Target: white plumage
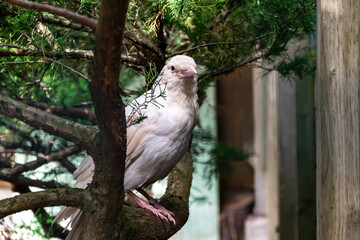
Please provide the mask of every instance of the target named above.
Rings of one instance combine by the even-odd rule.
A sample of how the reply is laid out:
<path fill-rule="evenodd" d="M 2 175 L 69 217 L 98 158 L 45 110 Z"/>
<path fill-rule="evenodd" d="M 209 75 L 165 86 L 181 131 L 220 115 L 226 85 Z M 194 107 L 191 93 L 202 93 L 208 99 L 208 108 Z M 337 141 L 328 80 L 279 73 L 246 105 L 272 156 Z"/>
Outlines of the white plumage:
<path fill-rule="evenodd" d="M 155 208 L 146 204 L 132 193 L 131 190 L 145 187 L 161 179 L 165 178 L 168 174 L 182 158 L 185 154 L 188 148 L 192 131 L 198 119 L 198 112 L 196 74 L 196 63 L 191 57 L 180 55 L 172 58 L 162 70 L 152 89 L 142 95 L 125 108 L 125 113 L 128 121 L 127 134 L 127 152 L 124 182 L 124 189 L 141 207 L 146 208 L 156 214 L 162 219 L 170 220 L 174 222 L 171 213 L 158 204 Z M 74 174 L 76 181 L 74 187 L 79 188 L 85 188 L 91 182 L 95 166 L 91 157 L 87 155 Z M 81 211 L 75 208 L 65 207 L 60 211 L 55 220 L 58 221 L 72 216 L 71 222 L 72 230 L 66 239 L 77 239 L 81 231 Z M 137 124 L 131 124 L 134 120 L 144 119 Z"/>

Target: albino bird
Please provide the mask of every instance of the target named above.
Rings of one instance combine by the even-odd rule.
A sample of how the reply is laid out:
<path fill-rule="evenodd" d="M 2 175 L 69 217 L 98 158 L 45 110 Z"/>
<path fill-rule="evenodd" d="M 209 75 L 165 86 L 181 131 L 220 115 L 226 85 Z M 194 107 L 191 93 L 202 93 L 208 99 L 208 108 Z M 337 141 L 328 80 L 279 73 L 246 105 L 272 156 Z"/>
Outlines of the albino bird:
<path fill-rule="evenodd" d="M 125 111 L 128 125 L 127 130 L 127 151 L 124 181 L 124 188 L 127 195 L 136 201 L 140 207 L 147 209 L 160 218 L 175 223 L 172 212 L 167 210 L 145 192 L 143 188 L 161 179 L 165 178 L 168 174 L 183 157 L 188 149 L 192 131 L 198 120 L 198 111 L 196 71 L 196 63 L 191 57 L 179 55 L 172 58 L 163 68 L 152 89 L 143 94 L 126 107 Z M 76 181 L 74 188 L 85 188 L 91 183 L 95 166 L 91 157 L 87 155 L 74 174 Z M 82 219 L 80 210 L 72 207 L 64 207 L 55 218 L 57 222 L 72 216 L 70 223 L 73 228 L 66 239 L 77 239 L 81 231 Z M 149 203 L 144 202 L 133 193 L 134 188 L 147 199 Z"/>

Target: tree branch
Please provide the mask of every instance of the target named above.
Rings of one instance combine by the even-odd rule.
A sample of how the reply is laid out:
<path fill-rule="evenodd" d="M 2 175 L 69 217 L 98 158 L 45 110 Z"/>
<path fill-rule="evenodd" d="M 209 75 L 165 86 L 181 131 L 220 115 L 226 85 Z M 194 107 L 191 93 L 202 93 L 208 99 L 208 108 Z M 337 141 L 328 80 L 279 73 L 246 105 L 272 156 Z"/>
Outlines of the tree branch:
<path fill-rule="evenodd" d="M 1 48 L 0 52 L 0 57 L 15 56 L 26 56 L 45 57 L 55 59 L 78 59 L 91 60 L 93 57 L 93 52 L 88 50 L 73 50 L 69 49 L 64 52 L 44 52 L 40 49 L 32 49 L 28 48 L 14 49 L 13 47 L 9 46 L 8 47 L 10 48 L 6 50 Z M 3 47 L 6 47 L 7 45 L 3 43 Z"/>
<path fill-rule="evenodd" d="M 229 42 L 221 42 L 217 43 L 208 43 L 196 46 L 174 53 L 167 56 L 165 57 L 168 58 L 178 55 L 197 50 L 201 48 L 212 46 L 230 45 L 236 44 L 240 44 L 241 43 Z"/>
<path fill-rule="evenodd" d="M 135 30 L 133 31 L 129 30 L 124 32 L 124 36 L 128 41 L 132 42 L 135 46 L 136 47 L 140 48 L 141 52 L 147 52 L 156 53 L 154 54 L 158 57 L 162 57 L 162 53 L 160 49 L 142 34 L 139 31 Z"/>
<path fill-rule="evenodd" d="M 22 149 L 29 152 L 34 151 L 37 153 L 39 153 L 48 154 L 51 150 L 51 146 L 43 146 L 41 143 L 32 141 L 30 142 L 31 144 L 30 146 L 22 141 L 16 142 L 9 142 L 0 140 L 0 145 L 4 147 L 6 149 Z"/>
<path fill-rule="evenodd" d="M 214 72 L 209 73 L 199 76 L 198 80 L 199 82 L 203 79 L 219 76 L 219 75 L 228 73 L 232 71 L 236 68 L 240 67 L 266 57 L 266 54 L 262 54 L 262 55 L 251 58 L 244 61 L 240 61 L 233 65 L 232 66 L 220 69 Z"/>
<path fill-rule="evenodd" d="M 12 118 L 16 118 L 35 128 L 43 130 L 53 135 L 61 137 L 74 143 L 78 145 L 83 149 L 92 150 L 94 146 L 91 140 L 95 138 L 98 132 L 97 129 L 68 120 L 58 117 L 14 100 L 8 97 L 3 94 L 0 94 L 0 114 Z"/>
<path fill-rule="evenodd" d="M 86 30 L 86 32 L 92 32 L 92 28 L 85 28 L 83 25 L 71 22 L 65 19 L 51 17 L 43 14 L 40 14 L 41 21 L 44 23 L 55 25 L 62 27 L 68 28 L 79 31 L 84 30 Z"/>
<path fill-rule="evenodd" d="M 14 5 L 20 6 L 29 9 L 33 9 L 39 11 L 47 12 L 56 15 L 71 19 L 80 23 L 81 25 L 86 26 L 93 28 L 96 28 L 97 21 L 94 19 L 72 12 L 68 10 L 56 7 L 50 5 L 33 2 L 22 0 L 4 0 L 4 1 Z"/>
<path fill-rule="evenodd" d="M 38 147 L 43 149 L 47 148 L 46 147 L 42 145 L 42 143 L 38 141 L 35 144 L 35 140 L 30 136 L 30 133 L 25 132 L 12 125 L 5 122 L 0 119 L 0 125 L 4 126 L 8 129 L 22 137 L 22 139 L 24 139 L 30 141 L 31 145 L 39 145 Z"/>
<path fill-rule="evenodd" d="M 59 163 L 71 173 L 75 173 L 73 172 L 77 169 L 76 168 L 70 161 L 65 158 L 58 160 Z"/>
<path fill-rule="evenodd" d="M 72 146 L 59 152 L 49 155 L 42 157 L 38 156 L 36 160 L 23 164 L 19 164 L 12 168 L 8 168 L 2 169 L 0 171 L 0 178 L 7 177 L 7 178 L 11 178 L 11 177 L 22 173 L 31 170 L 33 170 L 43 165 L 52 161 L 59 160 L 66 157 L 79 152 L 82 150 L 80 148 L 76 146 Z"/>
<path fill-rule="evenodd" d="M 25 193 L 11 198 L 5 199 L 0 201 L 0 218 L 3 218 L 14 213 L 20 212 L 26 210 L 45 207 L 50 206 L 57 206 L 61 205 L 74 207 L 78 208 L 82 208 L 87 205 L 91 205 L 93 198 L 91 194 L 88 190 L 80 189 L 63 188 L 57 189 L 51 189 L 39 192 Z"/>
<path fill-rule="evenodd" d="M 89 61 L 93 59 L 94 55 L 92 51 L 86 50 L 68 49 L 63 52 L 44 52 L 40 49 L 20 48 L 14 49 L 14 46 L 7 46 L 7 44 L 2 44 L 3 47 L 9 47 L 9 49 L 0 49 L 0 57 L 19 56 L 31 56 L 44 58 L 44 57 L 49 59 L 45 61 L 13 62 L 8 62 L 10 63 L 4 62 L 0 63 L 2 65 L 13 64 L 36 63 L 45 63 L 50 60 L 55 59 L 81 59 Z M 146 63 L 141 59 L 133 56 L 121 55 L 121 60 L 123 64 L 129 67 L 133 68 L 138 71 L 142 69 L 140 68 Z"/>
<path fill-rule="evenodd" d="M 25 177 L 21 175 L 19 175 L 11 178 L 0 178 L 3 180 L 10 182 L 14 184 L 19 184 L 28 186 L 32 186 L 44 189 L 52 189 L 61 187 L 65 187 L 55 181 L 46 181 L 36 180 Z"/>
<path fill-rule="evenodd" d="M 61 227 L 57 222 L 53 222 L 53 223 L 47 221 L 52 218 L 51 217 L 44 208 L 33 208 L 32 211 L 37 220 L 41 225 L 44 232 L 46 233 L 53 232 L 52 237 L 57 237 L 63 239 L 65 239 L 69 231 Z M 13 185 L 13 190 L 22 194 L 31 192 L 31 191 L 28 186 L 24 185 Z"/>

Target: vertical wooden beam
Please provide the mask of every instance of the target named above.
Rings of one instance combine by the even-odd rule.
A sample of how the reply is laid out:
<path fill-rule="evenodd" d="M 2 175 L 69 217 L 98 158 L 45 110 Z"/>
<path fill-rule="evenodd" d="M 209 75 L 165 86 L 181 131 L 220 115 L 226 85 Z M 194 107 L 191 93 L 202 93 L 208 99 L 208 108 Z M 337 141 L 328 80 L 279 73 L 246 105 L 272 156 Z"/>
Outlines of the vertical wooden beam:
<path fill-rule="evenodd" d="M 264 166 L 266 167 L 267 211 L 269 220 L 268 231 L 269 240 L 279 240 L 280 238 L 279 230 L 280 224 L 280 211 L 279 209 L 280 205 L 279 201 L 280 201 L 279 191 L 280 187 L 279 170 L 280 165 L 279 161 L 278 130 L 278 113 L 277 109 L 278 99 L 278 88 L 277 81 L 278 81 L 276 72 L 272 72 L 267 76 L 269 77 L 262 80 L 267 82 L 263 85 L 266 98 L 264 102 L 265 108 L 264 107 L 265 114 L 263 115 L 264 127 L 263 144 Z"/>
<path fill-rule="evenodd" d="M 251 151 L 254 139 L 253 115 L 252 84 L 252 69 L 247 67 L 245 68 L 237 69 L 233 72 L 225 75 L 221 75 L 217 83 L 217 108 L 218 134 L 218 138 L 221 143 L 229 144 L 238 148 L 245 148 Z M 253 189 L 253 171 L 248 162 L 231 161 L 230 166 L 230 171 L 224 176 L 220 174 L 220 191 L 223 192 L 249 189 Z M 222 205 L 223 200 L 221 195 L 220 201 Z"/>
<path fill-rule="evenodd" d="M 296 110 L 297 150 L 297 167 L 298 189 L 298 216 L 299 240 L 303 240 L 316 239 L 316 160 L 315 137 L 315 113 L 314 76 L 307 76 L 300 80 L 296 81 Z"/>
<path fill-rule="evenodd" d="M 318 240 L 360 239 L 360 161 L 359 130 L 360 63 L 360 1 L 356 0 L 318 0 L 318 52 L 317 71 L 318 75 L 317 130 L 317 169 L 318 187 L 317 191 L 318 199 L 317 203 L 318 211 Z"/>
<path fill-rule="evenodd" d="M 280 240 L 290 240 L 288 239 L 297 240 L 298 238 L 298 214 L 297 191 L 297 171 L 296 128 L 296 110 L 295 93 L 296 89 L 295 85 L 288 81 L 278 78 L 277 82 L 278 86 L 278 133 L 279 155 L 279 199 L 280 221 L 280 226 L 279 230 L 280 234 Z"/>

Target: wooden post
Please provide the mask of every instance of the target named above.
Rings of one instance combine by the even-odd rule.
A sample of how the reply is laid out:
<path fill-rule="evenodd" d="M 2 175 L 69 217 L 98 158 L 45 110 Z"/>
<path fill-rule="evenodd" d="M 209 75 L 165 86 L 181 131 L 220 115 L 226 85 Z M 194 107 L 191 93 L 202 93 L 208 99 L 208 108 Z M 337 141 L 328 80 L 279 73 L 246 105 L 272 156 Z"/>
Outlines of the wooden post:
<path fill-rule="evenodd" d="M 318 25 L 317 78 L 317 100 L 317 181 L 318 235 L 318 240 L 345 240 L 360 239 L 360 188 L 359 127 L 360 65 L 360 0 L 318 0 Z"/>
<path fill-rule="evenodd" d="M 316 160 L 315 137 L 315 111 L 314 76 L 306 76 L 305 78 L 296 81 L 296 112 L 297 156 L 297 168 L 298 190 L 298 240 L 305 240 L 316 239 Z"/>
<path fill-rule="evenodd" d="M 278 158 L 279 164 L 279 209 L 280 225 L 279 230 L 280 236 L 280 240 L 298 240 L 298 214 L 297 181 L 297 165 L 296 132 L 296 100 L 295 96 L 296 85 L 282 79 L 278 77 L 278 140 L 279 154 Z"/>

